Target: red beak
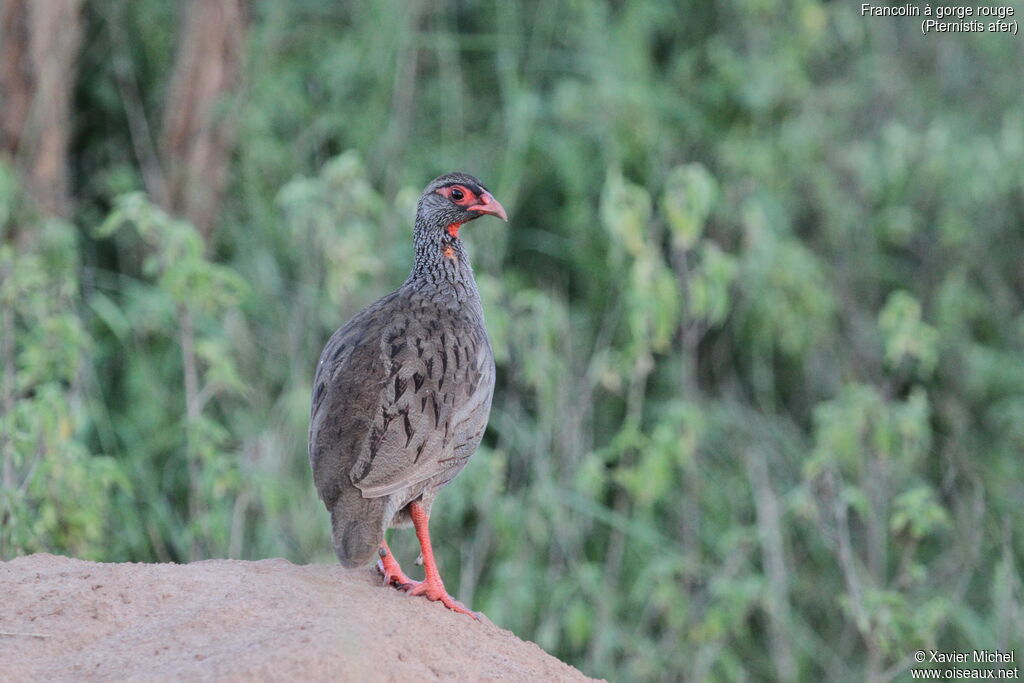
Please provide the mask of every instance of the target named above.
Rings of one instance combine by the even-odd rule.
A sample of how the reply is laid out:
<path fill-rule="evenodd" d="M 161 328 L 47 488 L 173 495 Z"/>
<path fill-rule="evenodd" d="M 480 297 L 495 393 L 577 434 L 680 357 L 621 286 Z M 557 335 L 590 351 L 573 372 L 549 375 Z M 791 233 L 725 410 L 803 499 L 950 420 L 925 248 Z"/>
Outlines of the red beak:
<path fill-rule="evenodd" d="M 480 197 L 480 203 L 466 208 L 467 211 L 475 211 L 481 214 L 491 215 L 497 217 L 506 222 L 508 221 L 507 213 L 503 207 L 490 193 L 485 191 Z"/>

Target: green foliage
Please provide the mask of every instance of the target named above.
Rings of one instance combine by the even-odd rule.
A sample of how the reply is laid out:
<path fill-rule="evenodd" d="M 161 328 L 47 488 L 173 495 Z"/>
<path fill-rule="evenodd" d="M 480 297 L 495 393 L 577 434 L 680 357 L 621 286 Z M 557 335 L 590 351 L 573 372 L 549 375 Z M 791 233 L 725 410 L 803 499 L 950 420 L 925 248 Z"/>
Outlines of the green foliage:
<path fill-rule="evenodd" d="M 81 69 L 75 225 L 40 218 L 24 205 L 13 171 L 0 164 L 2 463 L 0 553 L 52 550 L 105 560 L 184 560 L 220 556 L 332 562 L 326 514 L 316 497 L 305 456 L 310 387 L 317 355 L 334 327 L 402 282 L 411 264 L 410 225 L 418 190 L 437 173 L 460 168 L 482 177 L 511 213 L 508 227 L 484 219 L 465 228 L 499 368 L 499 381 L 485 445 L 435 504 L 432 525 L 447 586 L 476 609 L 586 671 L 613 680 L 867 680 L 902 674 L 914 649 L 1020 648 L 1024 625 L 1021 455 L 1024 451 L 1024 307 L 1021 296 L 1023 135 L 1018 44 L 991 35 L 921 36 L 900 21 L 864 20 L 843 3 L 754 1 L 725 2 L 445 3 L 264 3 L 255 12 L 230 185 L 212 242 L 147 198 L 111 55 L 133 65 L 143 109 L 158 122 L 174 37 L 166 3 L 146 0 L 111 11 L 87 2 L 91 37 Z M 413 535 L 398 531 L 391 545 L 406 564 L 416 555 Z M 35 235 L 24 247 L 7 238 L 16 226 Z"/>
<path fill-rule="evenodd" d="M 938 335 L 935 329 L 921 320 L 921 306 L 914 298 L 904 291 L 898 291 L 891 294 L 879 315 L 878 326 L 885 339 L 885 363 L 891 367 L 897 367 L 905 360 L 917 363 L 923 376 L 927 377 L 933 371 L 937 358 L 937 349 Z"/>
<path fill-rule="evenodd" d="M 91 455 L 86 439 L 90 419 L 83 405 L 83 371 L 93 346 L 78 309 L 77 240 L 73 227 L 59 220 L 41 220 L 19 201 L 17 188 L 7 166 L 0 164 L 0 232 L 5 233 L 26 224 L 33 224 L 37 233 L 31 247 L 26 248 L 0 243 L 0 356 L 2 360 L 0 430 L 0 552 L 5 556 L 58 548 L 86 558 L 102 559 L 102 544 L 111 510 L 110 490 L 129 485 L 112 458 Z"/>
<path fill-rule="evenodd" d="M 690 164 L 675 168 L 666 178 L 664 191 L 661 204 L 663 213 L 670 228 L 674 244 L 684 249 L 691 249 L 700 237 L 713 205 L 716 188 L 715 180 L 706 169 L 698 164 Z"/>

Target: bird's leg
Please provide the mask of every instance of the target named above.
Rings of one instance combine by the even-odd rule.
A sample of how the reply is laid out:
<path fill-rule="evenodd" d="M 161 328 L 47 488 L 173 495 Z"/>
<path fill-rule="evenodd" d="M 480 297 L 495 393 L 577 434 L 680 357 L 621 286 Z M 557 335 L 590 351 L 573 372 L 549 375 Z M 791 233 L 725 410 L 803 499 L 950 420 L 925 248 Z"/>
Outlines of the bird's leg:
<path fill-rule="evenodd" d="M 435 561 L 429 536 L 428 523 L 428 516 L 419 502 L 409 503 L 409 510 L 422 551 L 425 580 L 415 585 L 409 591 L 409 595 L 425 595 L 430 601 L 439 601 L 450 609 L 479 619 L 477 615 L 449 595 L 443 584 Z"/>
<path fill-rule="evenodd" d="M 379 551 L 380 557 L 377 564 L 378 570 L 383 576 L 385 586 L 391 584 L 399 588 L 406 589 L 410 588 L 417 583 L 405 575 L 394 556 L 391 552 L 386 540 L 383 540 Z"/>

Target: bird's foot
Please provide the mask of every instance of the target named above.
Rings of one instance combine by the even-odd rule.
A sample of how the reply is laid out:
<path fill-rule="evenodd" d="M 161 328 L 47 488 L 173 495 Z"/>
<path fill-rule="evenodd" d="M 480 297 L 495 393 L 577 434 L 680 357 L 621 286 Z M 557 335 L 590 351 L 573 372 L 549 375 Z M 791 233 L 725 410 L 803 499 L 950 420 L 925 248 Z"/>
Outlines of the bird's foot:
<path fill-rule="evenodd" d="M 409 588 L 403 588 L 410 595 L 414 596 L 423 595 L 429 600 L 434 601 L 439 601 L 450 610 L 470 616 L 479 621 L 479 616 L 474 612 L 468 609 L 460 602 L 449 595 L 439 577 L 432 580 L 428 575 L 427 579 L 421 582 L 413 582 Z"/>
<path fill-rule="evenodd" d="M 389 552 L 382 552 L 381 557 L 377 563 L 377 568 L 383 578 L 383 582 L 385 586 L 392 585 L 401 590 L 409 590 L 419 583 L 409 578 L 402 570 L 394 556 Z"/>

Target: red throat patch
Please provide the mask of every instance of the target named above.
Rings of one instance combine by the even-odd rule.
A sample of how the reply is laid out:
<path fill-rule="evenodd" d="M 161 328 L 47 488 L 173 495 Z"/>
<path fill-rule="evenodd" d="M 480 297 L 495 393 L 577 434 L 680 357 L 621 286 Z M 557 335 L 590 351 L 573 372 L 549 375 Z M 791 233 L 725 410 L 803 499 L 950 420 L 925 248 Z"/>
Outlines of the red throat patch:
<path fill-rule="evenodd" d="M 449 224 L 446 229 L 449 235 L 456 238 L 458 237 L 458 232 L 462 224 L 463 223 L 458 222 L 454 222 Z"/>

